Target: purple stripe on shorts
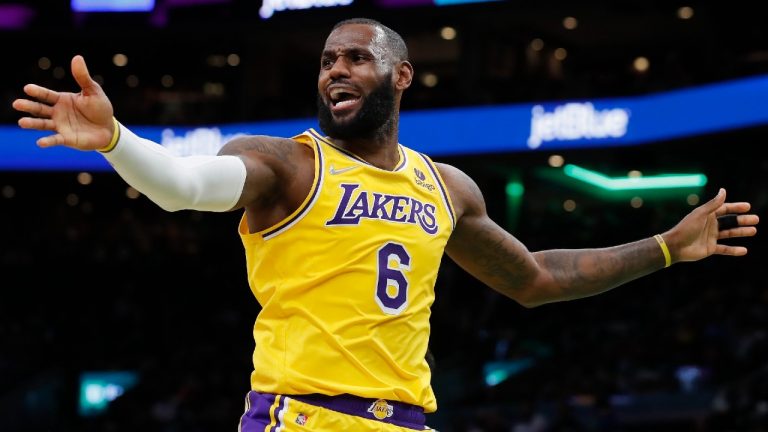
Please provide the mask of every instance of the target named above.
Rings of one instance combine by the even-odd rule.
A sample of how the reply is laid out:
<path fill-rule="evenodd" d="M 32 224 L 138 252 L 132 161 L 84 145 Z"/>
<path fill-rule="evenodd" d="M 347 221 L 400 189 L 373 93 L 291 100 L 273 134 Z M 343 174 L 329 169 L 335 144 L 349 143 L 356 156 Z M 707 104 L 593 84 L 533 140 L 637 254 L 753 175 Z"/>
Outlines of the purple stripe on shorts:
<path fill-rule="evenodd" d="M 242 415 L 240 423 L 240 432 L 263 432 L 265 428 L 269 425 L 271 421 L 269 411 L 276 399 L 276 395 L 250 391 L 247 396 L 249 403 L 249 409 Z"/>
<path fill-rule="evenodd" d="M 331 396 L 316 394 L 311 395 L 292 395 L 291 398 L 308 404 L 322 407 L 333 411 L 364 418 L 391 424 L 411 429 L 420 430 L 425 430 L 425 416 L 422 407 L 412 405 L 393 401 L 385 401 L 392 409 L 391 416 L 380 419 L 375 417 L 370 408 L 377 402 L 377 399 L 368 399 L 350 395 L 345 395 Z"/>
<path fill-rule="evenodd" d="M 282 424 L 282 420 L 281 415 L 286 403 L 286 397 L 282 395 L 279 404 L 274 408 L 273 415 L 275 422 L 274 426 L 270 430 L 270 432 L 275 432 Z"/>

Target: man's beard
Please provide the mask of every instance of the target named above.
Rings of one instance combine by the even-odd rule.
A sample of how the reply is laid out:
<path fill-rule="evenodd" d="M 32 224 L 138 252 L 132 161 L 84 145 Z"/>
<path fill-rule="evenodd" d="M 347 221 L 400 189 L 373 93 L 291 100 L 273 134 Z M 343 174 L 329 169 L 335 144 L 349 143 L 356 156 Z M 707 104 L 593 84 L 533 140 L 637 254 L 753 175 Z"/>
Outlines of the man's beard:
<path fill-rule="evenodd" d="M 331 110 L 318 93 L 317 100 L 319 127 L 328 137 L 345 140 L 364 138 L 372 138 L 388 132 L 393 126 L 393 118 L 395 102 L 394 89 L 391 83 L 391 72 L 382 82 L 366 99 L 362 101 L 363 105 L 355 115 L 350 119 L 339 122 L 334 120 Z"/>

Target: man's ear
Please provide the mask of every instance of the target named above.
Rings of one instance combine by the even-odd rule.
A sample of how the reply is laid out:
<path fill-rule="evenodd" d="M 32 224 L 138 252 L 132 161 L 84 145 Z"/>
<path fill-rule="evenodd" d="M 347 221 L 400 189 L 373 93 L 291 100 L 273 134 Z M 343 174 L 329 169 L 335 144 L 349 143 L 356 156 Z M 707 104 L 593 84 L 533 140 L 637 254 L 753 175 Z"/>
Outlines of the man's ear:
<path fill-rule="evenodd" d="M 398 63 L 396 67 L 397 72 L 395 85 L 396 89 L 401 91 L 407 89 L 411 85 L 413 77 L 414 71 L 413 66 L 407 61 L 403 61 Z"/>

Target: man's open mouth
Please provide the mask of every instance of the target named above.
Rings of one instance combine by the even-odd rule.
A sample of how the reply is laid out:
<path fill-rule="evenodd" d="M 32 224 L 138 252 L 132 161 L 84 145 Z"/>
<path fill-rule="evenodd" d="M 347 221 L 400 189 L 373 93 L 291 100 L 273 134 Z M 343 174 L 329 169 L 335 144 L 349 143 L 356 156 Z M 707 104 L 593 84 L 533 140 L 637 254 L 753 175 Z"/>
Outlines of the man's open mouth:
<path fill-rule="evenodd" d="M 329 97 L 332 109 L 335 112 L 340 112 L 348 110 L 356 106 L 361 98 L 360 94 L 347 88 L 334 88 L 329 91 Z"/>

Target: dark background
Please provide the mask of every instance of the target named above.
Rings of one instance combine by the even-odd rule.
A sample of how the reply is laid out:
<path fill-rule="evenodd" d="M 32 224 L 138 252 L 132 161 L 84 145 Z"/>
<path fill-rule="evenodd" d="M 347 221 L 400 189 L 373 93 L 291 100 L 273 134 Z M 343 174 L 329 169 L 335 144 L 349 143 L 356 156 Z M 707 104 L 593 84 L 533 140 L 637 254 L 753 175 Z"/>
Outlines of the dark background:
<path fill-rule="evenodd" d="M 258 18 L 259 2 L 232 0 L 209 5 L 169 8 L 165 26 L 154 25 L 152 14 L 71 14 L 68 3 L 25 2 L 37 14 L 23 30 L 1 30 L 0 123 L 13 124 L 20 116 L 9 107 L 25 83 L 32 82 L 62 90 L 76 90 L 68 71 L 71 55 L 82 54 L 114 103 L 117 118 L 127 124 L 206 124 L 314 116 L 319 53 L 329 29 L 340 19 L 363 16 L 379 19 L 404 35 L 418 76 L 404 97 L 403 110 L 411 109 L 638 95 L 768 73 L 768 36 L 760 10 L 738 2 L 714 4 L 659 1 L 591 2 L 509 2 L 387 10 L 365 1 L 343 9 L 277 12 L 268 22 Z M 235 431 L 249 383 L 252 326 L 259 309 L 247 286 L 244 257 L 236 230 L 239 213 L 164 212 L 145 198 L 128 199 L 124 182 L 113 173 L 94 173 L 91 185 L 79 184 L 76 172 L 0 172 L 0 431 Z M 433 316 L 434 383 L 440 409 L 428 422 L 442 431 L 768 431 L 766 242 L 763 235 L 735 242 L 751 248 L 747 258 L 718 257 L 675 266 L 596 297 L 527 310 L 471 279 L 446 258 L 440 270 Z M 612 200 L 545 179 L 540 172 L 547 167 L 547 152 L 437 158 L 467 171 L 483 189 L 491 216 L 509 229 L 531 249 L 597 247 L 638 239 L 666 230 L 692 209 L 685 196 L 644 197 L 644 205 L 634 209 L 627 199 Z M 753 212 L 763 216 L 768 205 L 768 160 L 761 156 L 768 130 L 762 127 L 625 148 L 562 151 L 566 161 L 617 175 L 629 170 L 703 172 L 710 178 L 699 199 L 710 199 L 719 187 L 727 187 L 729 200 L 753 202 Z M 84 418 L 77 416 L 78 376 L 83 370 L 138 370 L 139 385 L 114 402 L 104 417 Z M 483 366 L 489 362 L 534 359 L 534 366 L 494 387 L 484 385 Z M 509 214 L 504 188 L 509 177 L 520 178 L 526 189 L 516 218 Z M 705 375 L 687 392 L 676 375 L 679 366 L 697 366 Z M 649 71 L 638 74 L 631 65 L 640 54 L 650 59 Z M 441 40 L 439 30 L 448 24 L 457 30 L 456 40 Z M 232 53 L 239 55 L 238 66 L 211 66 Z M 676 16 L 680 6 L 693 6 L 694 17 L 683 21 Z M 439 76 L 435 87 L 422 84 L 421 71 Z M 578 28 L 569 31 L 561 24 L 566 15 L 578 18 Z M 113 66 L 112 55 L 126 53 L 128 66 Z M 564 61 L 552 58 L 556 47 L 568 50 Z M 562 210 L 567 198 L 578 204 L 572 213 Z M 535 38 L 545 41 L 541 51 L 530 49 Z M 173 76 L 173 86 L 163 86 L 162 76 Z M 51 67 L 40 69 L 40 58 L 49 58 Z"/>

